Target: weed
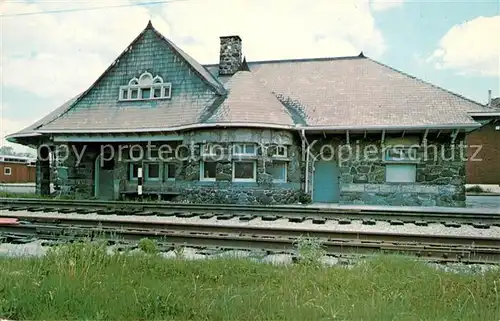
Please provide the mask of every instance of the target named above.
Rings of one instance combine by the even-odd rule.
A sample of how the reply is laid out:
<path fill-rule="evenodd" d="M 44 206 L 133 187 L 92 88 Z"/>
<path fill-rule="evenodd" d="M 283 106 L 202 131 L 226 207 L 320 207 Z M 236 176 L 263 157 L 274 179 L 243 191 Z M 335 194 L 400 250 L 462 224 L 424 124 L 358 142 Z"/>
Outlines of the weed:
<path fill-rule="evenodd" d="M 303 265 L 310 266 L 314 266 L 316 267 L 321 265 L 321 259 L 326 253 L 322 247 L 322 245 L 319 239 L 309 238 L 304 237 L 300 236 L 295 243 L 298 253 L 298 262 Z"/>
<path fill-rule="evenodd" d="M 143 251 L 145 253 L 155 255 L 159 253 L 159 251 L 157 243 L 153 240 L 146 238 L 144 238 L 139 241 L 139 249 Z"/>

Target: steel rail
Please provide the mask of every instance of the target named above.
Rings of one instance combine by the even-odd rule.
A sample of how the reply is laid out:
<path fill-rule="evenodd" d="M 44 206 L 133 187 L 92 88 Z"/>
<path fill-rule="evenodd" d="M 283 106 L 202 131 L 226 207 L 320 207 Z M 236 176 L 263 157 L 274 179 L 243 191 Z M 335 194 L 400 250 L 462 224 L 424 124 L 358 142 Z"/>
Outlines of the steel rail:
<path fill-rule="evenodd" d="M 500 237 L 465 236 L 422 234 L 406 234 L 381 232 L 353 231 L 304 228 L 299 223 L 295 226 L 285 227 L 252 226 L 244 225 L 225 225 L 210 223 L 188 223 L 161 221 L 140 221 L 127 219 L 87 218 L 66 217 L 45 215 L 41 216 L 12 214 L 4 217 L 17 218 L 23 226 L 30 224 L 46 224 L 66 226 L 95 227 L 117 230 L 123 229 L 154 230 L 169 230 L 173 231 L 232 234 L 245 234 L 275 236 L 295 237 L 304 236 L 326 239 L 334 239 L 372 241 L 390 241 L 424 243 L 430 243 L 454 245 L 483 246 L 500 247 Z"/>
<path fill-rule="evenodd" d="M 468 262 L 500 262 L 500 238 L 447 236 L 343 231 L 283 228 L 271 228 L 251 226 L 234 226 L 211 224 L 190 224 L 146 222 L 141 222 L 125 220 L 108 220 L 80 219 L 53 217 L 27 217 L 21 216 L 18 224 L 0 226 L 0 233 L 4 235 L 17 235 L 34 236 L 41 238 L 57 239 L 66 236 L 72 238 L 83 238 L 89 235 L 103 235 L 110 239 L 114 234 L 128 241 L 136 241 L 144 237 L 164 239 L 173 244 L 181 244 L 199 246 L 224 246 L 234 248 L 254 248 L 258 247 L 270 250 L 288 250 L 293 249 L 298 238 L 302 236 L 318 238 L 329 253 L 367 253 L 375 251 L 398 252 L 429 258 Z"/>
<path fill-rule="evenodd" d="M 177 213 L 195 213 L 199 215 L 207 213 L 239 215 L 274 216 L 290 218 L 302 218 L 306 217 L 328 219 L 352 219 L 361 220 L 372 219 L 384 221 L 400 220 L 404 222 L 415 222 L 419 221 L 434 222 L 448 222 L 452 221 L 459 224 L 470 224 L 479 222 L 487 224 L 500 226 L 500 212 L 490 211 L 492 212 L 479 213 L 462 209 L 457 212 L 450 212 L 432 211 L 428 209 L 417 210 L 387 208 L 383 210 L 375 209 L 314 208 L 308 207 L 284 206 L 262 206 L 195 204 L 160 203 L 152 202 L 129 202 L 74 200 L 28 199 L 0 198 L 0 203 L 2 210 L 17 211 L 24 210 L 48 212 L 52 211 L 56 212 L 61 210 L 103 214 L 134 215 L 164 215 L 168 216 Z"/>
<path fill-rule="evenodd" d="M 32 225 L 6 228 L 15 236 L 35 236 L 40 239 L 54 240 L 60 240 L 65 238 L 73 240 L 92 238 L 94 240 L 107 240 L 114 239 L 136 242 L 144 238 L 156 239 L 163 243 L 173 246 L 215 247 L 233 249 L 279 251 L 291 251 L 296 249 L 296 238 L 256 236 L 252 235 L 205 233 L 184 233 L 179 231 L 159 230 L 113 230 L 97 228 L 88 228 L 53 226 L 54 227 Z M 428 260 L 471 263 L 500 263 L 500 249 L 496 249 L 477 247 L 473 248 L 453 247 L 446 247 L 429 244 L 412 244 L 381 242 L 365 242 L 353 240 L 348 241 L 342 240 L 323 240 L 322 245 L 328 254 L 354 254 L 399 253 L 416 256 Z"/>

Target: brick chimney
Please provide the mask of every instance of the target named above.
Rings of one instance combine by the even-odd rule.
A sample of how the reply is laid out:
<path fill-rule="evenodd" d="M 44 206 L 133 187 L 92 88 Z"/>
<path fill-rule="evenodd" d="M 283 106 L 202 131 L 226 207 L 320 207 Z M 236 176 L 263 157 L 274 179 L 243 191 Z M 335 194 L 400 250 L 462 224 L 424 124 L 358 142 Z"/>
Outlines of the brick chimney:
<path fill-rule="evenodd" d="M 220 38 L 220 50 L 219 71 L 219 75 L 224 75 L 228 76 L 232 75 L 237 72 L 242 62 L 242 39 L 238 36 L 225 36 Z"/>

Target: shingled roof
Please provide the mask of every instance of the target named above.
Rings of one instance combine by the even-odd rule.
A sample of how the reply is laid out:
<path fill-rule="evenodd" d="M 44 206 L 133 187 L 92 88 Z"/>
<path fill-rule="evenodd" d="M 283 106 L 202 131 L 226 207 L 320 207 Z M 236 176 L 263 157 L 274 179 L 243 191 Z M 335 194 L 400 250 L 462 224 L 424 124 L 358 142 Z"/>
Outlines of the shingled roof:
<path fill-rule="evenodd" d="M 268 88 L 266 88 L 252 72 L 242 70 L 235 73 L 225 85 L 228 91 L 228 95 L 216 109 L 215 107 L 213 113 L 209 113 L 199 121 L 205 123 L 239 123 L 243 124 L 254 123 L 259 123 L 273 125 L 284 125 L 293 126 L 294 122 L 291 114 L 287 109 Z"/>
<path fill-rule="evenodd" d="M 345 129 L 440 127 L 475 127 L 480 125 L 468 113 L 485 111 L 487 107 L 411 76 L 362 55 L 350 57 L 249 62 L 233 76 L 218 76 L 218 64 L 203 66 L 158 32 L 149 23 L 147 27 L 106 71 L 100 79 L 115 68 L 119 68 L 120 61 L 135 43 L 146 36 L 148 29 L 165 42 L 211 89 L 214 95 L 205 94 L 189 97 L 180 92 L 173 92 L 171 101 L 154 103 L 141 101 L 118 103 L 118 96 L 111 101 L 90 103 L 84 108 L 71 108 L 90 94 L 99 80 L 86 91 L 65 104 L 38 122 L 9 137 L 12 141 L 16 137 L 40 133 L 77 132 L 97 132 L 164 131 L 215 126 L 253 126 L 291 128 L 299 126 L 308 129 L 332 128 Z M 118 85 L 111 82 L 105 86 L 115 86 L 118 94 Z"/>

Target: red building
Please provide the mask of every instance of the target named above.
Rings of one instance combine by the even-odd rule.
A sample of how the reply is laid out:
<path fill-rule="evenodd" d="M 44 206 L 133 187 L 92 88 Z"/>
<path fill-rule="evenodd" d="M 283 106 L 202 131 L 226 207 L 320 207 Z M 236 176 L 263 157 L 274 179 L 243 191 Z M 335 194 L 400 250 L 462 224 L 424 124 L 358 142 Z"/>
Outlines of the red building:
<path fill-rule="evenodd" d="M 0 155 L 0 183 L 34 183 L 35 181 L 36 163 L 34 159 L 30 159 L 25 157 L 14 156 L 10 155 Z"/>
<path fill-rule="evenodd" d="M 496 184 L 500 185 L 500 97 L 492 100 L 490 104 L 491 112 L 474 113 L 473 116 L 477 121 L 484 121 L 485 125 L 471 132 L 467 136 L 468 153 L 467 174 L 467 184 Z M 491 120 L 492 115 L 496 119 Z"/>

